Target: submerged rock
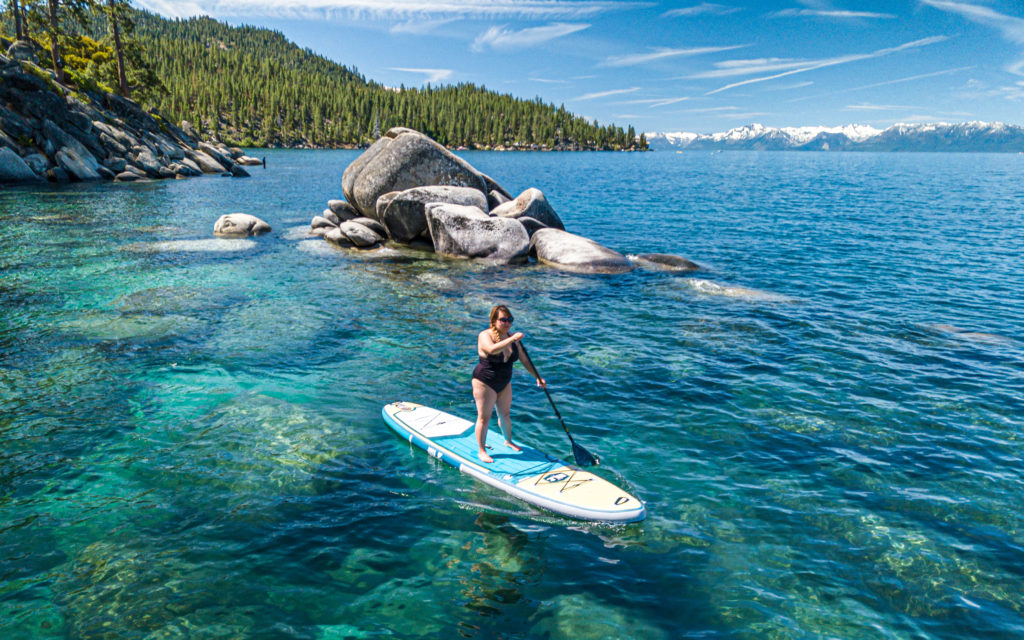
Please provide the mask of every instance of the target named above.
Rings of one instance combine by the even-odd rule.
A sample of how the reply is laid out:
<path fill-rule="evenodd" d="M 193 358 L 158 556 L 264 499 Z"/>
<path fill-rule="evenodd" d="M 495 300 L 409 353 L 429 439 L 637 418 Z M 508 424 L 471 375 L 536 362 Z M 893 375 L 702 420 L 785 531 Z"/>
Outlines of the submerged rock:
<path fill-rule="evenodd" d="M 269 224 L 262 220 L 249 214 L 241 213 L 234 213 L 221 216 L 214 225 L 214 234 L 218 236 L 227 237 L 244 237 L 266 233 L 272 230 Z"/>
<path fill-rule="evenodd" d="M 652 253 L 650 254 L 641 254 L 633 256 L 629 256 L 633 262 L 642 267 L 670 271 L 686 272 L 700 270 L 700 265 L 680 256 L 669 254 Z"/>
<path fill-rule="evenodd" d="M 531 241 L 531 252 L 535 251 L 538 261 L 562 269 L 579 273 L 621 273 L 632 271 L 635 267 L 625 256 L 592 240 L 554 228 L 545 228 L 535 232 Z"/>

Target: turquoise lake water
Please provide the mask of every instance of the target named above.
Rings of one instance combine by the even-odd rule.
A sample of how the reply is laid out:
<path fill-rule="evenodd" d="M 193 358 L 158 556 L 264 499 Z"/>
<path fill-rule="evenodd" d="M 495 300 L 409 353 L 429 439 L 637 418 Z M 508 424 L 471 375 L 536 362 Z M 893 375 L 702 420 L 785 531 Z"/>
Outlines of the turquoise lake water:
<path fill-rule="evenodd" d="M 0 198 L 0 637 L 11 638 L 1000 638 L 1024 636 L 1024 160 L 1022 155 L 783 153 L 514 154 L 468 153 L 464 157 L 515 193 L 534 185 L 543 190 L 569 229 L 626 253 L 670 252 L 705 266 L 691 275 L 641 270 L 619 276 L 580 276 L 538 266 L 494 267 L 395 250 L 351 253 L 304 236 L 309 220 L 340 194 L 341 173 L 357 152 L 258 151 L 269 163 L 249 180 L 210 178 L 142 184 L 4 188 Z M 383 403 L 416 400 L 471 419 L 475 337 L 495 302 L 506 302 L 577 441 L 603 460 L 597 472 L 647 501 L 648 520 L 624 526 L 581 523 L 542 512 L 472 480 L 397 438 L 380 419 Z M 513 382 L 516 438 L 570 458 L 568 443 L 544 396 L 520 367 Z M 213 240 L 213 221 L 234 210 L 255 214 L 272 224 L 274 233 L 251 240 Z"/>

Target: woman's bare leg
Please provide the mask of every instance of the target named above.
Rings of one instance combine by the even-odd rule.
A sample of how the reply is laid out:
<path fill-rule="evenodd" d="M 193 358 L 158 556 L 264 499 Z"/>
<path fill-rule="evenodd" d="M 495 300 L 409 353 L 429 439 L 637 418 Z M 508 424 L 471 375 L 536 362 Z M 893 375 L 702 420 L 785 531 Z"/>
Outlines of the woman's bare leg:
<path fill-rule="evenodd" d="M 484 463 L 492 463 L 493 459 L 486 451 L 486 438 L 490 421 L 498 395 L 489 387 L 481 381 L 474 378 L 472 382 L 473 395 L 477 409 L 477 417 L 475 427 L 475 432 L 478 445 L 478 458 Z"/>
<path fill-rule="evenodd" d="M 510 411 L 512 400 L 512 389 L 510 383 L 496 396 L 496 404 L 498 411 L 498 420 L 506 441 L 506 445 L 516 451 L 521 451 L 521 448 L 516 445 L 512 442 L 512 425 L 510 417 Z"/>

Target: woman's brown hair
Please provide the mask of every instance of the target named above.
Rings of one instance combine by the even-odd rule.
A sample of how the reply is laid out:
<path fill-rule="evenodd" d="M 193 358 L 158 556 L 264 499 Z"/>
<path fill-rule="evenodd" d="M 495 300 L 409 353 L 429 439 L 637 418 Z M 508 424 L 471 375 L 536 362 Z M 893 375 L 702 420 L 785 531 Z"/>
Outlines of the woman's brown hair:
<path fill-rule="evenodd" d="M 490 313 L 490 328 L 495 342 L 500 341 L 500 333 L 497 327 L 497 321 L 501 312 L 509 317 L 513 316 L 507 306 L 499 304 L 493 307 Z"/>

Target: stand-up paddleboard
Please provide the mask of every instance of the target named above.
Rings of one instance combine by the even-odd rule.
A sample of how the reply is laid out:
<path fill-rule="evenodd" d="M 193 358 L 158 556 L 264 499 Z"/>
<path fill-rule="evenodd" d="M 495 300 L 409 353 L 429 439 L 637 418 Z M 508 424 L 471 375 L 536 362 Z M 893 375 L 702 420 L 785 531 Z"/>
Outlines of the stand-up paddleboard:
<path fill-rule="evenodd" d="M 632 522 L 645 519 L 645 507 L 638 499 L 600 477 L 525 445 L 519 453 L 506 446 L 499 428 L 489 430 L 487 442 L 494 463 L 485 464 L 478 459 L 474 423 L 450 414 L 411 402 L 397 402 L 385 406 L 381 412 L 385 422 L 402 437 L 428 453 L 478 480 L 532 504 L 566 516 L 586 520 L 620 522 Z"/>

